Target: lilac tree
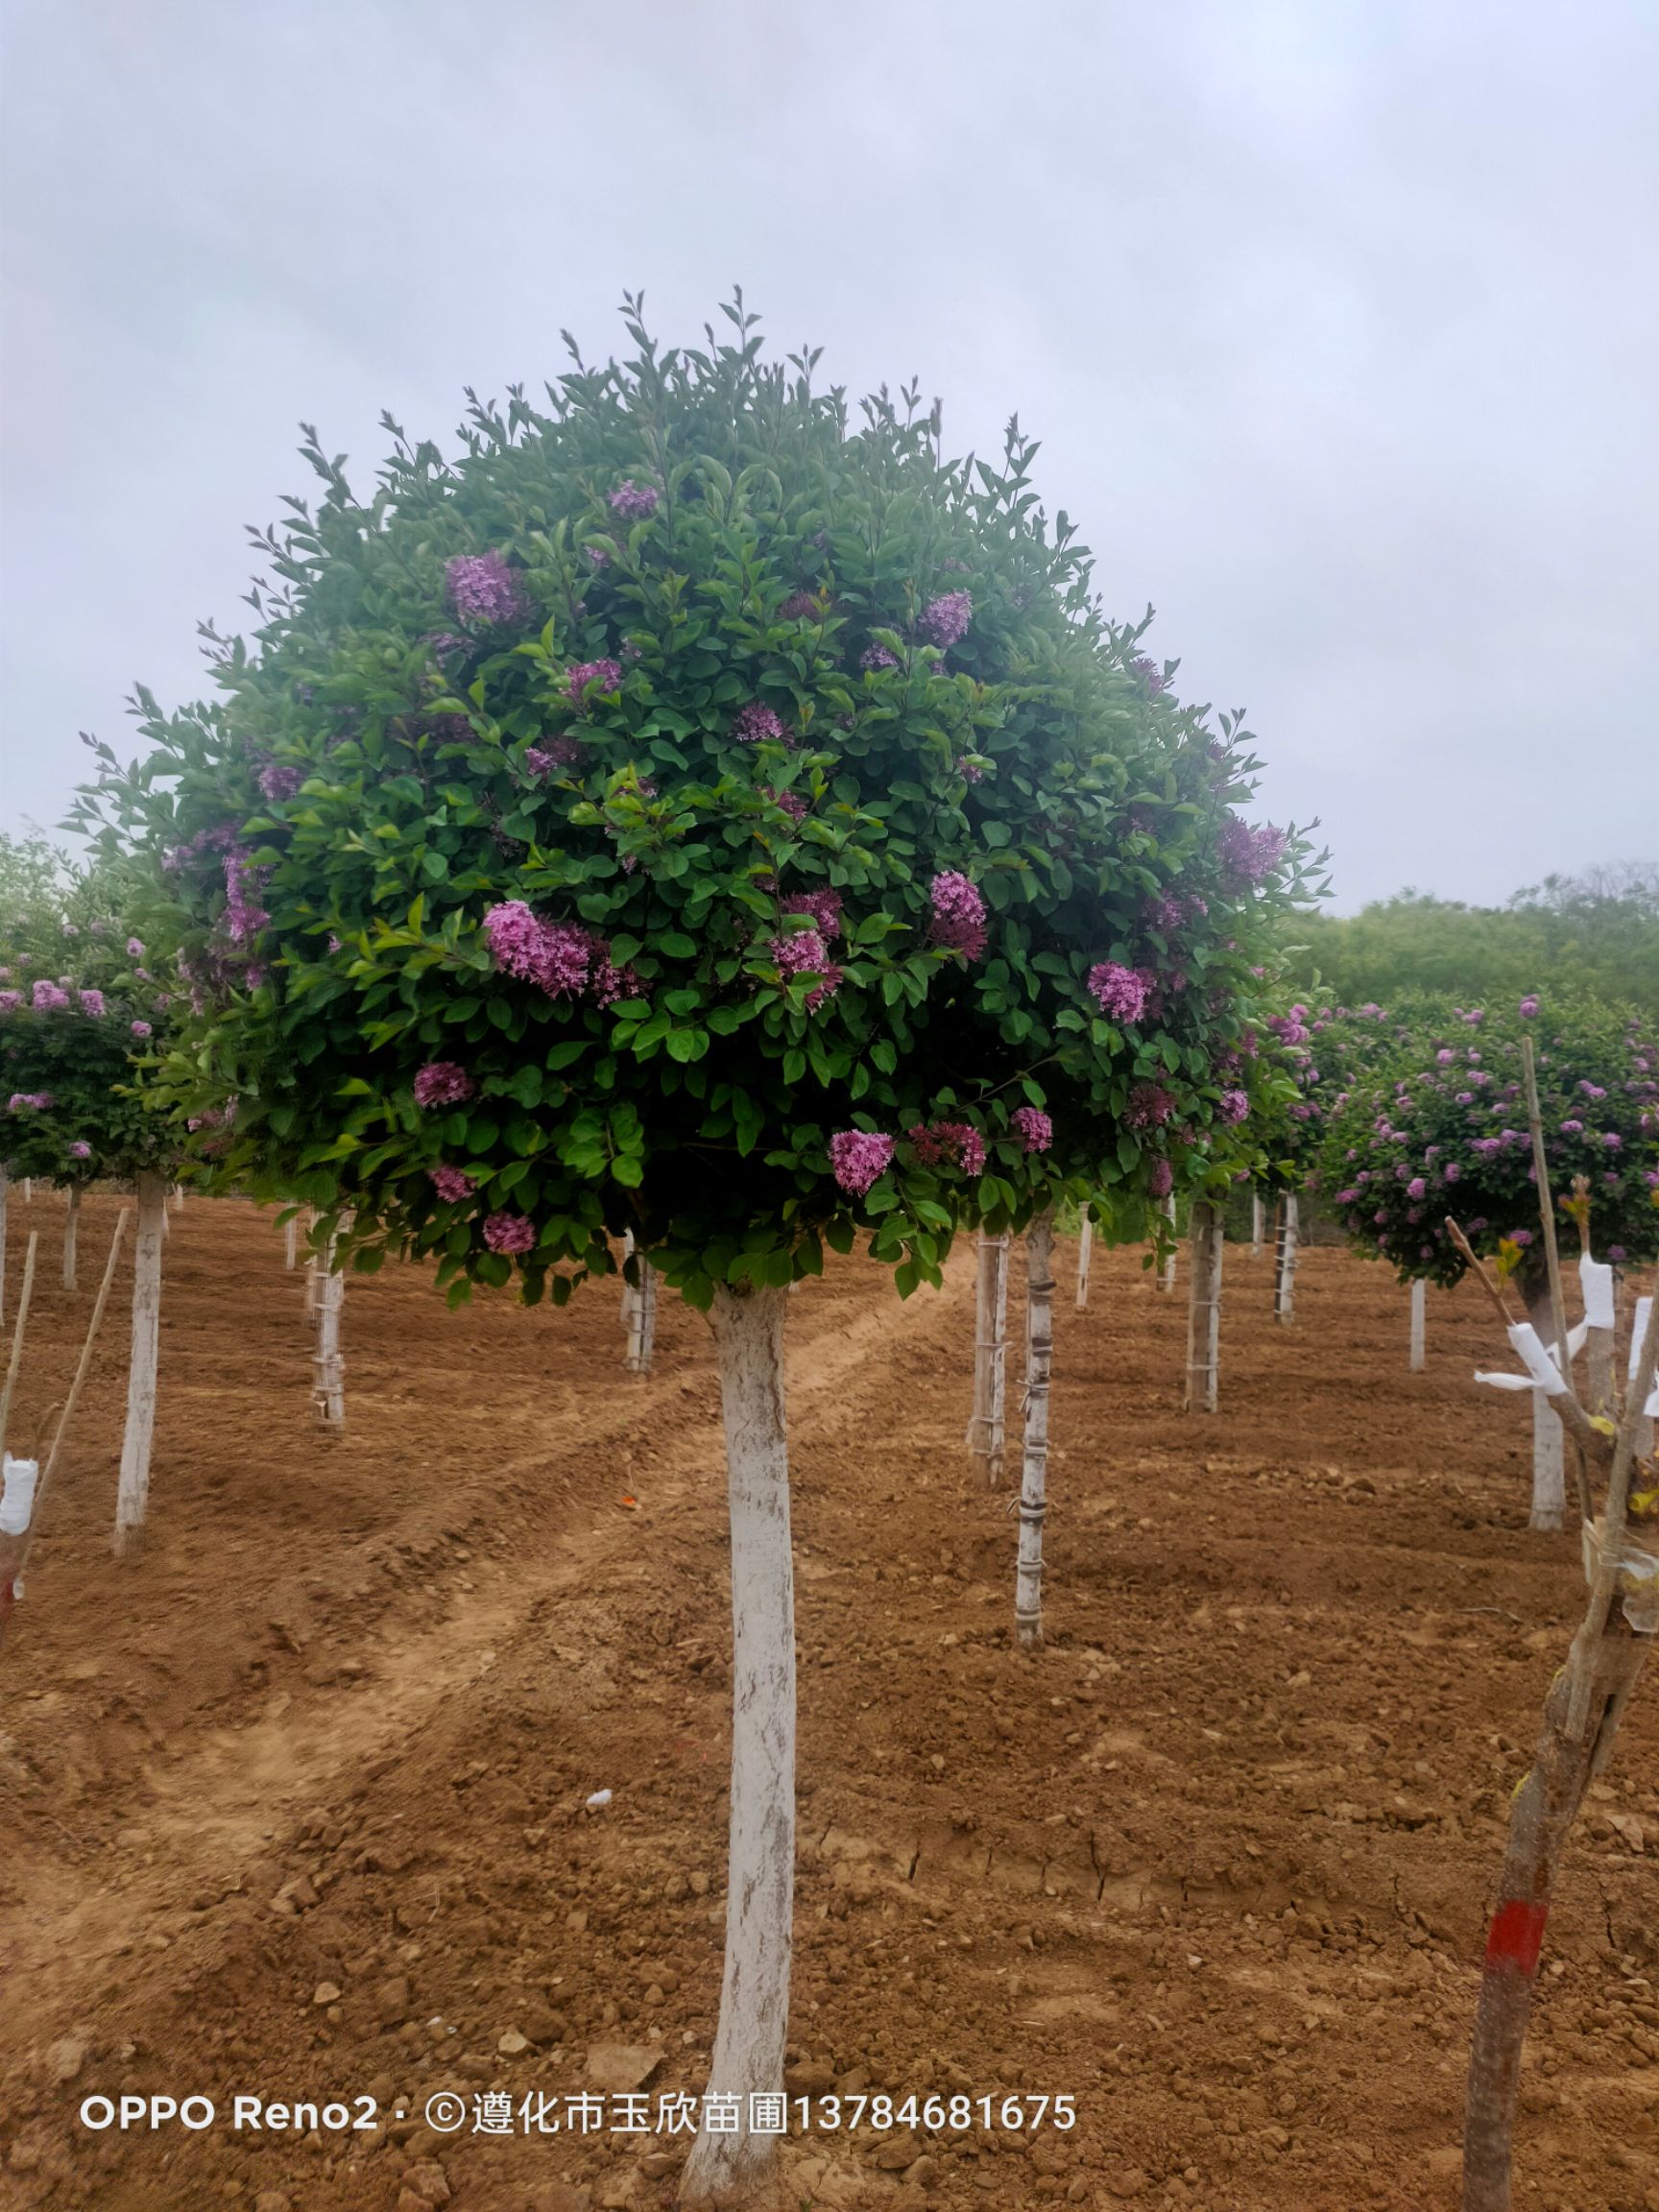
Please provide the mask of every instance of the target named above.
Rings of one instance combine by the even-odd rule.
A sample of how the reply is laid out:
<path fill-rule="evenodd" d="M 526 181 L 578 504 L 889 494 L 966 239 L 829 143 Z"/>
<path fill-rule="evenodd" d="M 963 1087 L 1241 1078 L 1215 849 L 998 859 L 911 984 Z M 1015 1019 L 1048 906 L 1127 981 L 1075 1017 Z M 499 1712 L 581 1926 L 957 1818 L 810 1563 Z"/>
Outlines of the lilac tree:
<path fill-rule="evenodd" d="M 734 1707 L 727 1960 L 711 2086 L 742 2095 L 780 2086 L 787 2009 L 795 1799 L 792 1592 L 781 1364 L 787 1287 L 861 1237 L 904 1294 L 936 1282 L 958 1228 L 1019 1232 L 1064 1197 L 1108 1190 L 1124 1213 L 1158 1202 L 1222 1112 L 1251 1022 L 1258 940 L 1305 878 L 1304 843 L 1238 818 L 1255 765 L 1238 719 L 1181 705 L 1130 629 L 1103 617 L 1070 523 L 1039 507 L 1018 426 L 998 462 L 945 457 L 938 413 L 878 394 L 855 421 L 804 355 L 771 364 L 739 302 L 729 342 L 662 352 L 629 310 L 634 358 L 563 375 L 541 405 L 473 406 L 455 460 L 402 436 L 367 499 L 309 437 L 324 499 L 266 545 L 276 581 L 255 590 L 257 635 L 219 646 L 220 700 L 169 714 L 139 694 L 149 751 L 128 774 L 110 759 L 84 810 L 120 850 L 144 855 L 162 915 L 201 996 L 167 1070 L 178 1113 L 233 1112 L 223 1173 L 342 1219 L 359 1269 L 394 1251 L 431 1256 L 454 1299 L 479 1283 L 562 1303 L 630 1231 L 638 1256 L 711 1322 L 722 1385 L 732 1526 Z M 747 2132 L 700 2138 L 683 2183 L 687 2204 L 736 2203 L 764 2181 L 774 2145 Z"/>

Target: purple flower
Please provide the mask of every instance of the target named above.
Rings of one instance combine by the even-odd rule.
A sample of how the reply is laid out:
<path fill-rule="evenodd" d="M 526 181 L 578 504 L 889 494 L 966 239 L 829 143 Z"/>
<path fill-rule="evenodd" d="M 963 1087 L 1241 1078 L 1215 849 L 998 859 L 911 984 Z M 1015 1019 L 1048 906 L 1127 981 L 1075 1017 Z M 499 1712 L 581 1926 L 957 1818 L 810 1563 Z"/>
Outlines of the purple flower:
<path fill-rule="evenodd" d="M 749 703 L 733 718 L 730 734 L 736 741 L 746 743 L 771 741 L 788 744 L 790 739 L 783 723 L 772 709 L 757 701 Z"/>
<path fill-rule="evenodd" d="M 464 1102 L 474 1095 L 475 1084 L 458 1064 L 441 1061 L 425 1065 L 416 1072 L 413 1083 L 413 1093 L 416 1104 L 424 1109 Z"/>
<path fill-rule="evenodd" d="M 259 771 L 257 780 L 261 792 L 269 802 L 285 802 L 296 796 L 305 779 L 305 771 L 298 766 L 269 763 Z"/>
<path fill-rule="evenodd" d="M 1028 1105 L 1016 1110 L 1011 1118 L 1011 1123 L 1024 1152 L 1033 1154 L 1046 1152 L 1051 1148 L 1053 1138 L 1052 1119 L 1046 1113 L 1035 1107 Z"/>
<path fill-rule="evenodd" d="M 823 612 L 815 592 L 803 589 L 790 594 L 780 607 L 780 618 L 785 620 L 818 620 Z"/>
<path fill-rule="evenodd" d="M 1147 656 L 1138 655 L 1133 658 L 1128 664 L 1130 672 L 1137 676 L 1145 685 L 1152 697 L 1159 697 L 1167 687 L 1167 680 L 1161 667 Z"/>
<path fill-rule="evenodd" d="M 809 803 L 805 796 L 791 789 L 781 788 L 769 788 L 765 794 L 771 801 L 794 820 L 799 821 L 805 818 L 809 810 Z"/>
<path fill-rule="evenodd" d="M 497 970 L 539 986 L 548 997 L 581 992 L 589 982 L 595 945 L 587 931 L 577 925 L 546 922 L 535 915 L 523 902 L 505 902 L 488 910 L 482 926 Z"/>
<path fill-rule="evenodd" d="M 1607 1247 L 1608 1259 L 1615 1263 L 1623 1262 L 1627 1257 L 1626 1247 L 1617 1244 L 1611 1244 Z"/>
<path fill-rule="evenodd" d="M 938 948 L 961 953 L 969 963 L 979 959 L 987 947 L 986 907 L 982 895 L 969 878 L 957 871 L 946 871 L 935 877 L 929 887 L 930 914 L 928 940 Z"/>
<path fill-rule="evenodd" d="M 769 948 L 773 960 L 786 978 L 809 973 L 822 974 L 829 964 L 829 955 L 823 938 L 815 926 L 771 938 Z"/>
<path fill-rule="evenodd" d="M 1604 1148 L 1611 1150 L 1621 1149 L 1623 1142 L 1622 1136 L 1616 1132 L 1606 1132 L 1601 1137 L 1600 1141 Z"/>
<path fill-rule="evenodd" d="M 785 914 L 809 916 L 826 943 L 831 942 L 840 933 L 842 905 L 840 895 L 834 889 L 826 886 L 812 891 L 789 895 L 782 901 L 782 909 Z"/>
<path fill-rule="evenodd" d="M 491 550 L 481 555 L 457 555 L 446 563 L 446 585 L 451 605 L 462 620 L 489 626 L 511 620 L 525 611 L 518 579 L 498 551 Z"/>
<path fill-rule="evenodd" d="M 1222 1092 L 1218 1102 L 1217 1118 L 1223 1125 L 1232 1125 L 1242 1122 L 1248 1116 L 1250 1103 L 1247 1093 L 1240 1089 L 1230 1089 Z"/>
<path fill-rule="evenodd" d="M 100 990 L 84 988 L 78 993 L 81 1011 L 94 1018 L 103 1018 L 106 1013 L 106 1005 L 104 994 Z"/>
<path fill-rule="evenodd" d="M 128 939 L 125 947 L 128 955 L 134 959 L 141 959 L 145 951 L 145 947 L 142 941 L 133 936 Z"/>
<path fill-rule="evenodd" d="M 968 1123 L 940 1120 L 927 1124 L 914 1125 L 904 1133 L 915 1153 L 918 1164 L 925 1167 L 954 1166 L 970 1176 L 977 1176 L 983 1171 L 986 1156 L 984 1142 L 980 1132 Z"/>
<path fill-rule="evenodd" d="M 15 1011 L 22 1005 L 22 994 L 17 989 L 0 990 L 0 1014 Z"/>
<path fill-rule="evenodd" d="M 1108 1018 L 1125 1023 L 1137 1022 L 1144 1012 L 1150 986 L 1143 973 L 1108 960 L 1092 967 L 1087 979 L 1087 988 Z"/>
<path fill-rule="evenodd" d="M 861 658 L 860 666 L 869 672 L 899 666 L 897 656 L 888 648 L 877 641 L 867 647 Z"/>
<path fill-rule="evenodd" d="M 536 1225 L 524 1215 L 503 1211 L 488 1216 L 484 1224 L 483 1234 L 486 1244 L 494 1253 L 512 1256 L 521 1255 L 533 1249 L 537 1240 Z"/>
<path fill-rule="evenodd" d="M 1164 1158 L 1155 1158 L 1148 1168 L 1147 1187 L 1151 1195 L 1158 1198 L 1167 1196 L 1173 1188 L 1173 1170 L 1170 1162 Z"/>
<path fill-rule="evenodd" d="M 14 1093 L 8 1099 L 8 1110 L 12 1112 L 28 1111 L 48 1111 L 54 1103 L 54 1094 L 49 1093 L 37 1093 L 34 1094 Z"/>
<path fill-rule="evenodd" d="M 1160 1085 L 1153 1083 L 1143 1083 L 1135 1086 L 1131 1091 L 1123 1115 L 1124 1125 L 1133 1128 L 1162 1127 L 1171 1117 L 1176 1103 L 1174 1094 Z"/>
<path fill-rule="evenodd" d="M 1561 1122 L 1561 1129 L 1563 1133 L 1575 1135 L 1583 1133 L 1584 1124 L 1580 1119 L 1570 1118 Z"/>
<path fill-rule="evenodd" d="M 543 777 L 558 769 L 576 765 L 582 757 L 581 743 L 573 735 L 565 734 L 550 739 L 544 746 L 527 747 L 524 757 L 525 767 L 534 775 Z"/>
<path fill-rule="evenodd" d="M 1255 829 L 1237 817 L 1230 816 L 1223 826 L 1218 842 L 1218 854 L 1224 868 L 1239 884 L 1259 882 L 1276 867 L 1284 854 L 1286 843 L 1286 832 L 1269 824 Z"/>
<path fill-rule="evenodd" d="M 831 1135 L 829 1142 L 829 1155 L 834 1178 L 843 1190 L 855 1197 L 863 1196 L 892 1163 L 895 1140 L 889 1135 L 857 1131 L 841 1131 Z"/>
<path fill-rule="evenodd" d="M 591 996 L 602 1010 L 620 1000 L 643 996 L 643 985 L 630 963 L 619 968 L 612 961 L 607 947 L 598 944 L 595 949 L 595 959 L 590 980 Z"/>
<path fill-rule="evenodd" d="M 566 672 L 566 681 L 572 704 L 583 708 L 589 692 L 598 695 L 608 694 L 619 687 L 623 673 L 620 663 L 613 659 L 603 658 L 590 662 L 572 665 Z"/>
<path fill-rule="evenodd" d="M 147 1039 L 153 1034 L 152 1025 L 147 1022 L 140 1020 L 134 1020 L 130 1025 L 130 1034 L 135 1038 L 142 1039 Z"/>
<path fill-rule="evenodd" d="M 626 521 L 647 517 L 654 513 L 659 503 L 659 493 L 656 488 L 648 484 L 642 485 L 630 480 L 618 486 L 608 494 L 608 503 L 612 510 Z"/>
<path fill-rule="evenodd" d="M 473 1193 L 476 1188 L 474 1181 L 462 1170 L 452 1166 L 443 1165 L 429 1170 L 429 1177 L 440 1199 L 446 1203 L 457 1203 Z"/>
<path fill-rule="evenodd" d="M 1539 1011 L 1539 1000 L 1536 996 L 1528 995 L 1520 1000 L 1518 1012 L 1524 1018 L 1535 1018 Z"/>
<path fill-rule="evenodd" d="M 71 1142 L 67 1148 L 69 1158 L 78 1162 L 91 1159 L 92 1148 L 88 1142 L 82 1140 Z"/>
<path fill-rule="evenodd" d="M 1407 1196 L 1415 1202 L 1424 1199 L 1427 1194 L 1427 1183 L 1425 1178 L 1419 1176 L 1409 1179 L 1407 1188 Z"/>
<path fill-rule="evenodd" d="M 67 993 L 60 986 L 45 978 L 39 978 L 32 985 L 31 1003 L 35 1011 L 54 1011 L 66 1008 L 69 1003 Z"/>
<path fill-rule="evenodd" d="M 1461 1179 L 1462 1171 L 1461 1166 L 1455 1162 L 1447 1163 L 1443 1172 L 1444 1179 L 1448 1184 L 1455 1182 Z"/>
<path fill-rule="evenodd" d="M 969 591 L 960 589 L 932 599 L 923 612 L 918 626 L 926 637 L 938 648 L 947 649 L 958 642 L 968 630 L 972 618 L 973 603 Z"/>

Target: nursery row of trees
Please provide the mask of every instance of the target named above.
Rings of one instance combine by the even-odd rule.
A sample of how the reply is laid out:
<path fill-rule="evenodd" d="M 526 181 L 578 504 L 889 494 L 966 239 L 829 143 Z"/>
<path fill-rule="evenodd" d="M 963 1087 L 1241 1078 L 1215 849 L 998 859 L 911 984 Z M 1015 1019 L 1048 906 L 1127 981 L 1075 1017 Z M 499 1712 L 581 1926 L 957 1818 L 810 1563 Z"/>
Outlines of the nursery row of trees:
<path fill-rule="evenodd" d="M 746 2098 L 781 2081 L 787 2019 L 794 1823 L 795 1676 L 782 1345 L 788 1288 L 861 1239 L 902 1295 L 938 1281 L 954 1238 L 983 1237 L 983 1354 L 1005 1330 L 1008 1240 L 1028 1238 L 1017 1627 L 1039 1642 L 1053 1222 L 1074 1212 L 1115 1238 L 1151 1238 L 1161 1266 L 1190 1219 L 1198 1250 L 1189 1398 L 1214 1407 L 1221 1288 L 1217 1208 L 1240 1176 L 1289 1200 L 1323 1144 L 1348 1129 L 1355 1190 L 1343 1205 L 1402 1272 L 1453 1274 L 1431 1211 L 1453 1212 L 1450 1075 L 1411 1085 L 1388 1056 L 1425 1034 L 1413 1022 L 1285 1009 L 1280 946 L 1319 888 L 1319 858 L 1295 831 L 1247 819 L 1257 764 L 1239 714 L 1181 702 L 1145 624 L 1110 621 L 1093 592 L 1090 555 L 1030 481 L 1036 446 L 1012 423 L 999 457 L 951 456 L 915 391 L 873 395 L 855 418 L 814 354 L 772 362 L 739 299 L 704 349 L 662 351 L 629 304 L 634 356 L 474 407 L 452 460 L 387 421 L 394 450 L 367 496 L 307 432 L 322 495 L 264 535 L 252 641 L 208 636 L 219 697 L 171 713 L 137 694 L 147 750 L 127 767 L 99 744 L 79 817 L 128 903 L 42 937 L 32 908 L 0 1002 L 1 1150 L 18 1173 L 129 1179 L 156 1194 L 184 1160 L 207 1186 L 304 1209 L 332 1281 L 409 1255 L 459 1301 L 477 1284 L 559 1304 L 626 1265 L 630 1363 L 646 1362 L 660 1287 L 709 1318 L 725 1408 L 733 1614 L 733 1727 L 726 1971 L 710 2087 Z M 748 2132 L 701 2136 L 681 2184 L 687 2206 L 740 2203 L 765 2186 L 776 2146 Z M 1468 1134 L 1471 1257 L 1517 1250 L 1520 1218 L 1487 1199 L 1507 1137 Z M 1380 1045 L 1351 1084 L 1319 1064 L 1333 1024 Z M 319 1402 L 338 1399 L 338 1299 L 320 1298 Z M 1576 1080 L 1567 1037 L 1535 1056 L 1546 1082 Z M 1397 1085 L 1362 1127 L 1361 1074 Z"/>

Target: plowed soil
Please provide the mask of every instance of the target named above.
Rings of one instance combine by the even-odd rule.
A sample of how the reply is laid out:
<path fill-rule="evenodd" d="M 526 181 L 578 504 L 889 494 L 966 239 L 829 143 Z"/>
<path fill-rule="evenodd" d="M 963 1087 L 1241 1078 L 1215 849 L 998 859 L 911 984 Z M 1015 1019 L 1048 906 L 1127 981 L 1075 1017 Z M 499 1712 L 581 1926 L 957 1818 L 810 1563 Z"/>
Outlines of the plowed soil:
<path fill-rule="evenodd" d="M 1428 1372 L 1407 1374 L 1406 1297 L 1382 1272 L 1331 1250 L 1304 1256 L 1294 1328 L 1272 1323 L 1268 1260 L 1229 1249 L 1220 1417 L 1181 1415 L 1186 1290 L 1160 1296 L 1134 1253 L 1098 1254 L 1086 1313 L 1061 1245 L 1045 1650 L 1011 1648 L 1014 1520 L 966 1461 L 974 1264 L 960 1252 L 943 1291 L 900 1303 L 872 1262 L 844 1261 L 793 1299 L 789 1379 L 802 1670 L 801 1834 L 790 2086 L 797 2095 L 940 2099 L 948 2128 L 815 2128 L 784 2149 L 792 2207 L 1179 2206 L 1187 2212 L 1441 2212 L 1454 2205 L 1466 2047 L 1502 1823 L 1583 1599 L 1575 1538 L 1527 1532 L 1527 1404 L 1472 1383 L 1503 1351 L 1474 1293 L 1430 1296 Z M 271 1214 L 193 1198 L 171 1223 L 149 1542 L 133 1560 L 109 1556 L 126 1317 L 118 1303 L 0 1667 L 0 2203 L 24 2209 L 542 2212 L 669 2204 L 685 2136 L 571 2132 L 565 2104 L 615 2067 L 648 2076 L 649 2100 L 703 2087 L 719 1987 L 728 1743 L 723 1471 L 710 1342 L 699 1317 L 664 1300 L 654 1374 L 626 1377 L 613 1284 L 555 1313 L 487 1297 L 453 1314 L 415 1269 L 349 1283 L 346 1432 L 320 1433 L 309 1405 L 309 1327 Z M 1573 1844 L 1551 1920 L 1524 2094 L 1517 2203 L 1560 2212 L 1659 2212 L 1659 1677 L 1650 1674 Z M 42 1282 L 12 1441 L 28 1444 L 73 1365 L 116 1201 L 87 1202 L 78 1293 L 57 1287 L 60 1199 L 12 1203 L 12 1285 L 28 1226 L 42 1230 Z M 375 2129 L 232 2128 L 235 2095 L 375 2106 Z M 212 2125 L 88 2128 L 81 2104 L 97 2094 L 212 2098 Z M 1003 2128 L 1056 2093 L 1076 2099 L 1076 2127 Z M 445 2087 L 469 2101 L 461 2131 L 436 2133 L 421 2115 Z M 510 2095 L 513 2133 L 477 2131 L 473 2097 Z M 526 2131 L 519 2112 L 540 2092 L 559 2132 Z M 950 2098 L 973 2099 L 972 2125 L 949 2131 Z"/>

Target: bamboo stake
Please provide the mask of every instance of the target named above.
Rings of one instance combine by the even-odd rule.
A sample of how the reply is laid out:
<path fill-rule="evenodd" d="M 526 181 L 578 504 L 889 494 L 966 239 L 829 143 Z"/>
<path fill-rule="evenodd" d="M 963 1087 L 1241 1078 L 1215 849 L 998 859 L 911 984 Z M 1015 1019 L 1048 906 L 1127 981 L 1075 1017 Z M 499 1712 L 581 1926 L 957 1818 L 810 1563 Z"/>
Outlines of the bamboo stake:
<path fill-rule="evenodd" d="M 1566 1310 L 1555 1222 L 1555 1210 L 1545 1149 L 1533 1043 L 1529 1036 L 1522 1039 L 1521 1053 L 1532 1154 L 1546 1254 L 1551 1318 L 1557 1358 L 1569 1400 L 1577 1405 L 1567 1340 Z M 1576 1448 L 1575 1472 L 1581 1517 L 1586 1523 L 1591 1518 L 1592 1506 L 1584 1452 L 1581 1444 Z"/>
<path fill-rule="evenodd" d="M 1264 1223 L 1264 1209 L 1262 1197 L 1259 1190 L 1253 1190 L 1251 1202 L 1252 1215 L 1251 1254 L 1253 1258 L 1260 1257 L 1262 1250 Z"/>
<path fill-rule="evenodd" d="M 7 1247 L 8 1205 L 10 1182 L 9 1171 L 5 1162 L 0 1161 L 0 1326 L 4 1325 L 7 1278 Z"/>
<path fill-rule="evenodd" d="M 124 1207 L 118 1214 L 103 1276 L 70 1388 L 58 1419 L 49 1451 L 36 1486 L 29 1525 L 20 1539 L 0 1539 L 0 1645 L 14 1603 L 22 1593 L 22 1575 L 42 1521 L 42 1510 L 89 1368 L 108 1303 L 131 1210 Z M 33 1269 L 35 1240 L 31 1236 L 25 1288 Z M 13 1348 L 12 1372 L 21 1343 L 21 1327 Z M 8 1401 L 12 1376 L 8 1376 Z M 20 1323 L 24 1309 L 20 1303 Z"/>
<path fill-rule="evenodd" d="M 62 1278 L 64 1290 L 74 1292 L 77 1285 L 78 1231 L 81 1201 L 80 1186 L 72 1184 L 67 1187 L 62 1250 Z"/>
<path fill-rule="evenodd" d="M 284 1226 L 284 1266 L 287 1271 L 293 1271 L 296 1265 L 298 1247 L 298 1216 L 291 1214 Z"/>
<path fill-rule="evenodd" d="M 1001 1479 L 1005 1439 L 1006 1315 L 1008 1238 L 980 1232 L 977 1238 L 974 1403 L 967 1437 L 969 1452 L 980 1467 L 987 1487 L 997 1488 Z"/>
<path fill-rule="evenodd" d="M 1094 1228 L 1091 1214 L 1085 1210 L 1080 1225 L 1076 1272 L 1075 1294 L 1075 1309 L 1080 1311 L 1087 1310 Z"/>
<path fill-rule="evenodd" d="M 8 1430 L 11 1405 L 20 1365 L 27 1319 L 31 1300 L 39 1232 L 31 1231 L 27 1244 L 23 1276 L 4 1387 L 0 1395 L 0 1450 L 4 1450 Z"/>
<path fill-rule="evenodd" d="M 1420 1373 L 1426 1365 L 1426 1278 L 1418 1277 L 1410 1285 L 1410 1321 L 1409 1370 Z"/>
<path fill-rule="evenodd" d="M 1171 1232 L 1171 1238 L 1163 1266 L 1159 1272 L 1157 1286 L 1163 1292 L 1168 1294 L 1173 1292 L 1176 1281 L 1177 1248 L 1173 1234 L 1176 1221 L 1176 1202 L 1172 1192 L 1162 1201 L 1162 1211 Z"/>

